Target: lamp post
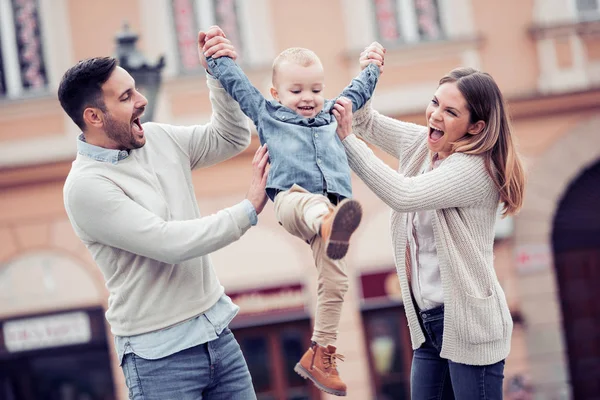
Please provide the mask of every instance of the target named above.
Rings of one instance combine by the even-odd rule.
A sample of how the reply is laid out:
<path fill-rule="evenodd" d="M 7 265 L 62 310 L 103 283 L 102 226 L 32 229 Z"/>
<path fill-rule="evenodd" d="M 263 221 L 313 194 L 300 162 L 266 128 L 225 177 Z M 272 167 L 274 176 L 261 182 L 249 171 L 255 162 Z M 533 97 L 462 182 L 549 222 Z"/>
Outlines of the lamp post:
<path fill-rule="evenodd" d="M 141 122 L 146 122 L 152 120 L 156 101 L 161 82 L 161 73 L 165 64 L 164 55 L 160 57 L 157 63 L 152 65 L 142 53 L 137 49 L 136 44 L 138 37 L 135 33 L 131 32 L 127 23 L 125 23 L 122 31 L 116 35 L 116 40 L 117 44 L 116 51 L 116 56 L 121 67 L 128 71 L 135 80 L 137 89 L 148 99 L 148 104 Z"/>

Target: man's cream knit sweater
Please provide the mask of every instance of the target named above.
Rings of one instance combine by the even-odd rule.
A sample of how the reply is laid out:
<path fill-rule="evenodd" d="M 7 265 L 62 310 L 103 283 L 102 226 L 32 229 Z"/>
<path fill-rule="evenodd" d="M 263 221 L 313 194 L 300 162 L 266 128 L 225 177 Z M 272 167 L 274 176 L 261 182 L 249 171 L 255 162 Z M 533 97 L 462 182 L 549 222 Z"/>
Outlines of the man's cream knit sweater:
<path fill-rule="evenodd" d="M 213 165 L 237 154 L 248 146 L 251 137 L 247 120 L 237 104 L 213 78 L 207 78 L 213 111 L 210 124 L 184 127 L 150 123 L 143 124 L 147 141 L 142 148 L 131 151 L 128 157 L 116 163 L 98 161 L 78 153 L 64 187 L 64 198 L 66 211 L 76 233 L 87 247 L 103 274 L 109 294 L 107 316 L 113 335 L 128 336 L 155 331 L 186 320 L 204 312 L 215 304 L 224 291 L 213 269 L 209 254 L 239 239 L 252 226 L 247 207 L 243 202 L 209 216 L 201 217 L 192 185 L 192 169 Z"/>
<path fill-rule="evenodd" d="M 488 365 L 506 358 L 510 350 L 511 336 L 513 324 L 504 293 L 495 274 L 493 250 L 495 218 L 500 195 L 485 167 L 483 157 L 456 153 L 450 156 L 437 168 L 425 174 L 419 174 L 424 163 L 428 162 L 429 152 L 427 145 L 428 128 L 386 117 L 375 111 L 368 105 L 354 114 L 353 132 L 392 155 L 399 160 L 399 171 L 392 170 L 353 134 L 343 141 L 351 168 L 379 198 L 392 208 L 391 231 L 396 265 L 411 336 L 413 349 L 418 349 L 425 339 L 419 324 L 405 269 L 405 255 L 407 240 L 407 212 L 435 210 L 432 220 L 444 294 L 444 330 L 441 356 L 456 362 L 471 365 Z"/>

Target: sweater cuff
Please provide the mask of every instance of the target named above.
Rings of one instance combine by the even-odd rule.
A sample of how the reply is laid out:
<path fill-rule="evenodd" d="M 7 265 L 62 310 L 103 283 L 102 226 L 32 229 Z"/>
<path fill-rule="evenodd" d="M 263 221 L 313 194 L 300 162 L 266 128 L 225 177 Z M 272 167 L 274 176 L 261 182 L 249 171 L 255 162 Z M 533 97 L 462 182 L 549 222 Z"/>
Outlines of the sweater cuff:
<path fill-rule="evenodd" d="M 231 214 L 238 225 L 242 231 L 246 231 L 248 229 L 252 226 L 252 220 L 251 216 L 248 211 L 248 205 L 243 201 L 229 208 L 228 210 Z"/>
<path fill-rule="evenodd" d="M 211 89 L 217 89 L 224 90 L 224 89 L 218 79 L 212 75 L 207 71 L 206 70 L 206 74 L 207 86 Z"/>
<path fill-rule="evenodd" d="M 369 99 L 364 105 L 364 106 L 357 110 L 353 113 L 353 128 L 357 126 L 363 125 L 373 111 L 372 107 L 371 106 L 371 99 Z"/>
<path fill-rule="evenodd" d="M 254 226 L 257 224 L 258 220 L 257 212 L 251 202 L 247 199 L 241 202 L 245 205 L 247 212 L 247 214 L 250 220 L 252 226 Z"/>

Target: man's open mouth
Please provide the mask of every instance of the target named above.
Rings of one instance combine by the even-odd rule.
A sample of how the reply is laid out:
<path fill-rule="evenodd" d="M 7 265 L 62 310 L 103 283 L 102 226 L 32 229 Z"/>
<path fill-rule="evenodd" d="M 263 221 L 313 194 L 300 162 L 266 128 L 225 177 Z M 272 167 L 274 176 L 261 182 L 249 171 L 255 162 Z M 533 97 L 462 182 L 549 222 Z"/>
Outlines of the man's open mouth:
<path fill-rule="evenodd" d="M 132 120 L 131 125 L 133 129 L 139 132 L 143 132 L 143 129 L 141 124 L 140 117 L 136 117 L 136 118 Z"/>

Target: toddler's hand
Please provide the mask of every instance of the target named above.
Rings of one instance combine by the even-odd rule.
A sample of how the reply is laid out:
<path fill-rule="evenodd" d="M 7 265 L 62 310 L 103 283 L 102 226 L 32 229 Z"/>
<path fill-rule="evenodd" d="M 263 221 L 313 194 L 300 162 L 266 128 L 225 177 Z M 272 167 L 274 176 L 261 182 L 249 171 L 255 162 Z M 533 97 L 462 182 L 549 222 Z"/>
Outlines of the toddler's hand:
<path fill-rule="evenodd" d="M 205 58 L 211 56 L 214 58 L 218 58 L 224 56 L 230 56 L 234 61 L 238 57 L 234 47 L 231 43 L 231 41 L 226 38 L 225 34 L 220 27 L 213 25 L 206 32 L 200 31 L 198 35 L 198 49 L 200 62 L 204 68 L 208 70 L 208 66 Z"/>
<path fill-rule="evenodd" d="M 384 66 L 384 58 L 386 50 L 379 42 L 374 42 L 366 47 L 364 51 L 360 54 L 359 61 L 361 69 L 367 68 L 367 65 L 372 63 L 378 66 L 380 70 L 380 74 L 384 73 L 383 72 Z"/>
<path fill-rule="evenodd" d="M 332 112 L 338 123 L 337 127 L 336 132 L 338 136 L 342 141 L 348 136 L 352 133 L 352 102 L 348 99 L 344 97 L 339 97 L 333 107 Z"/>

